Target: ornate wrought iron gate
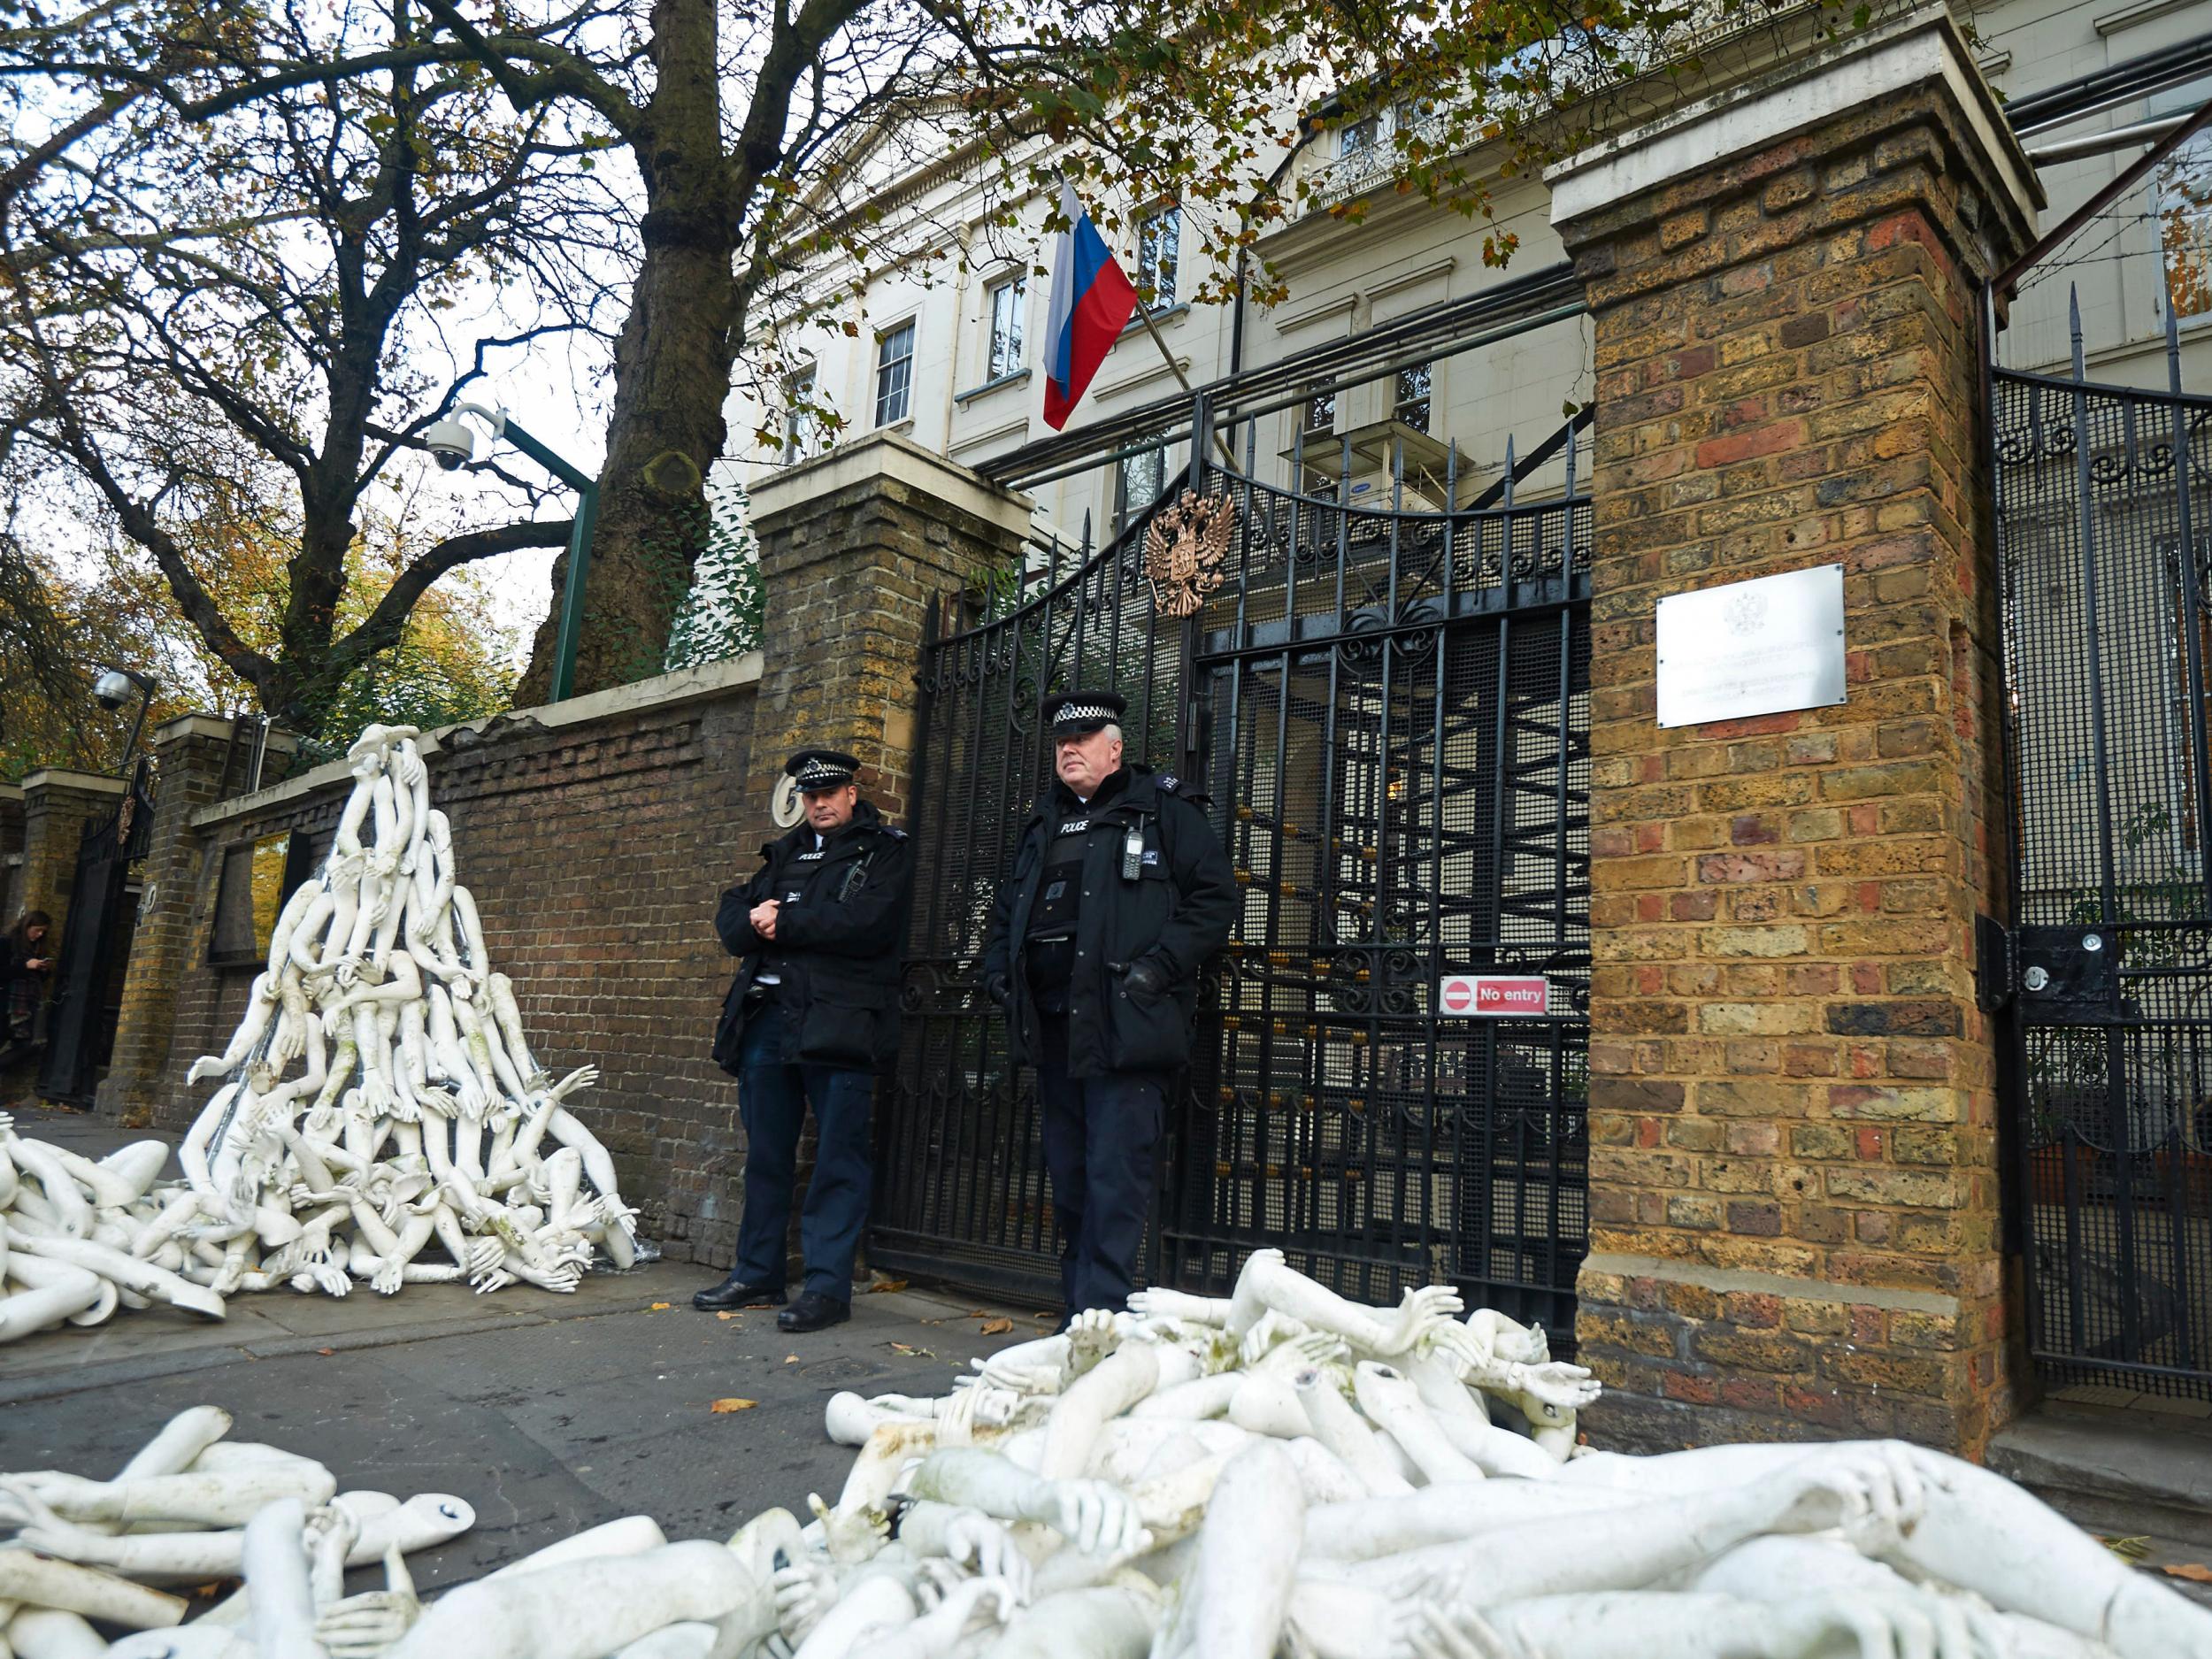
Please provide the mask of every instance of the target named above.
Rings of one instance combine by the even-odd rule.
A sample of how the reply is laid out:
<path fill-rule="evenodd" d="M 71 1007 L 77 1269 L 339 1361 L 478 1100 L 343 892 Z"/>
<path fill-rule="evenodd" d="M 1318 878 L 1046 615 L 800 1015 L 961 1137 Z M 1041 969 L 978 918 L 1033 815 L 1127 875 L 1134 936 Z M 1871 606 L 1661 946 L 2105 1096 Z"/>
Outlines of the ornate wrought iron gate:
<path fill-rule="evenodd" d="M 1573 1283 L 1586 1240 L 1588 782 L 1587 500 L 1575 472 L 1582 416 L 1466 506 L 1455 450 L 1425 485 L 1442 504 L 1416 511 L 1400 452 L 1385 505 L 1355 505 L 1349 439 L 1294 456 L 1295 490 L 1259 482 L 1252 421 L 1237 470 L 1218 469 L 1202 401 L 1189 435 L 1188 487 L 1236 510 L 1222 584 L 1187 620 L 1157 615 L 1144 572 L 1141 518 L 1103 546 L 1042 544 L 1032 562 L 934 619 L 924 664 L 918 890 L 909 937 L 904 1049 L 882 1121 L 874 1258 L 963 1281 L 1053 1297 L 1055 1237 L 1029 1079 L 1006 1064 L 1002 1024 L 979 986 L 989 907 L 1026 812 L 1050 773 L 1035 714 L 1043 694 L 1076 684 L 1113 683 L 1130 697 L 1129 754 L 1199 780 L 1245 893 L 1241 916 L 1202 1002 L 1197 1062 L 1170 1127 L 1148 1271 L 1166 1283 L 1223 1287 L 1249 1250 L 1268 1245 L 1350 1294 L 1387 1300 L 1406 1284 L 1446 1279 L 1484 1303 L 1571 1333 Z M 1555 1011 L 1541 1019 L 1467 1020 L 1436 1006 L 1440 974 L 1488 970 L 1548 975 Z M 1565 491 L 1517 503 L 1516 479 L 1563 460 Z"/>
<path fill-rule="evenodd" d="M 49 1018 L 47 1046 L 37 1082 L 41 1098 L 78 1104 L 91 1103 L 100 1067 L 107 1064 L 113 1043 L 134 921 L 127 890 L 129 864 L 146 854 L 153 820 L 147 767 L 142 759 L 116 811 L 83 826 L 60 949 L 60 973 Z"/>
<path fill-rule="evenodd" d="M 1994 476 L 2004 595 L 2015 824 L 2016 925 L 2001 983 L 2011 993 L 2014 1078 L 2006 1092 L 2016 1156 L 2014 1204 L 2027 1265 L 2029 1340 L 2041 1371 L 2055 1383 L 2113 1380 L 2150 1392 L 2212 1398 L 2212 905 L 2208 904 L 2205 836 L 2212 826 L 2212 764 L 2208 764 L 2212 482 L 2212 398 L 2184 394 L 2170 317 L 2170 390 L 2162 394 L 2087 381 L 2077 307 L 2071 379 L 1994 372 Z"/>

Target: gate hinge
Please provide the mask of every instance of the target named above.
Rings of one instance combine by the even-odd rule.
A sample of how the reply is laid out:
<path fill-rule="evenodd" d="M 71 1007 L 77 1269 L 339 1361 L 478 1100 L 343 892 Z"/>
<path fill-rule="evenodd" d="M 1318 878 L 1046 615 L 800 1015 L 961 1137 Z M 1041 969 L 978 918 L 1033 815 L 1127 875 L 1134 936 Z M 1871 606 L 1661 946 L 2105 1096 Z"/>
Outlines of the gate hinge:
<path fill-rule="evenodd" d="M 1985 1012 L 1994 1012 L 2010 1004 L 2016 991 L 2015 963 L 2016 941 L 2012 932 L 1986 914 L 1977 914 L 1975 924 L 1977 1005 Z"/>

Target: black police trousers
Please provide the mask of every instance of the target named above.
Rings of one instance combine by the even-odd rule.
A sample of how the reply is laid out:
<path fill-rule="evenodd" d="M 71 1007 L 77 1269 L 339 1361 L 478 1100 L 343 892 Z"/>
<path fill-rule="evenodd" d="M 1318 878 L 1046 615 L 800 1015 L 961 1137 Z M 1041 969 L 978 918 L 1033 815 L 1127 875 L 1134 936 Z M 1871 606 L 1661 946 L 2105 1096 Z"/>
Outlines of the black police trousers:
<path fill-rule="evenodd" d="M 782 1062 L 786 1011 L 772 995 L 744 1029 L 739 1098 L 741 1118 L 749 1138 L 735 1271 L 741 1282 L 761 1287 L 784 1287 L 788 1222 L 794 1198 L 797 1149 L 810 1104 L 818 1126 L 816 1160 L 801 1218 L 806 1291 L 849 1302 L 856 1248 L 867 1218 L 872 1177 L 871 1119 L 875 1079 L 870 1071 Z"/>
<path fill-rule="evenodd" d="M 1076 1079 L 1067 1074 L 1067 1018 L 1048 1014 L 1041 1016 L 1038 1078 L 1043 1150 L 1062 1239 L 1061 1270 L 1064 1298 L 1070 1314 L 1094 1308 L 1123 1310 L 1132 1291 L 1153 1189 L 1156 1154 L 1164 1125 L 1166 1078 L 1157 1073 L 1124 1073 Z"/>

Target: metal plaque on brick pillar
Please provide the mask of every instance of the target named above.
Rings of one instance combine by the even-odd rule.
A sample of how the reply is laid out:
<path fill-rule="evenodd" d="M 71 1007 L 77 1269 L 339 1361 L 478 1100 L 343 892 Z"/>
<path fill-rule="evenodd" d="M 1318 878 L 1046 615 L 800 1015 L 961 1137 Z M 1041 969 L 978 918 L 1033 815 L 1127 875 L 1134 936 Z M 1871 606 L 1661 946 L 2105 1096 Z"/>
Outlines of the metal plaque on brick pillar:
<path fill-rule="evenodd" d="M 1667 596 L 1656 605 L 1656 710 L 1659 726 L 1675 727 L 1837 704 L 1846 700 L 1842 565 L 1831 565 Z"/>

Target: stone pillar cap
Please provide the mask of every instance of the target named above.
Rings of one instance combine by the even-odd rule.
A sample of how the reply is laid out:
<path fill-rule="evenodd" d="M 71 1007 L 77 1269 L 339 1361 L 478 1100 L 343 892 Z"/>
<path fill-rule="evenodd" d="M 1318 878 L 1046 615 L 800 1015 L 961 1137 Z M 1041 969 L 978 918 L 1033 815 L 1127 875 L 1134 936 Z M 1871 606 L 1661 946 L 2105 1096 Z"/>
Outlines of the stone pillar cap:
<path fill-rule="evenodd" d="M 892 478 L 1010 534 L 1025 536 L 1030 528 L 1033 499 L 998 485 L 896 433 L 879 430 L 832 449 L 823 455 L 781 471 L 748 490 L 750 516 L 757 531 L 775 517 L 794 511 L 811 500 L 878 478 Z"/>
<path fill-rule="evenodd" d="M 1972 58 L 1947 6 L 1938 0 L 1891 20 L 1845 35 L 1795 59 L 1784 59 L 1775 69 L 1606 139 L 1546 169 L 1554 226 L 1563 226 L 1691 175 L 1710 172 L 1737 156 L 1919 87 L 1939 81 L 1948 88 L 1982 154 L 1990 180 L 2008 197 L 2001 206 L 2031 234 L 2045 197 L 2034 168 Z"/>
<path fill-rule="evenodd" d="M 127 787 L 125 780 L 114 777 L 65 768 L 49 767 L 34 772 L 24 778 L 21 787 L 27 795 L 58 788 L 74 789 L 91 793 L 121 795 Z"/>
<path fill-rule="evenodd" d="M 226 715 L 174 715 L 153 728 L 153 742 L 157 748 L 189 737 L 217 737 L 228 743 L 233 728 Z M 276 734 L 270 733 L 270 743 L 276 741 Z"/>

